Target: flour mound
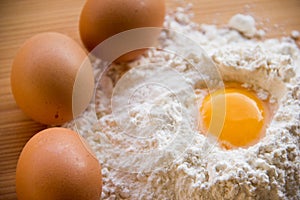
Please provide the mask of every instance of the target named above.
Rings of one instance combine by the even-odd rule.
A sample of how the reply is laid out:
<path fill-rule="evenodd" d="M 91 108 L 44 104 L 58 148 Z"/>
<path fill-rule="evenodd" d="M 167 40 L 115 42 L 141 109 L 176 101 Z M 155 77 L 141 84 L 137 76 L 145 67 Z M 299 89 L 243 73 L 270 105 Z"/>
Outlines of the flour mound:
<path fill-rule="evenodd" d="M 209 79 L 196 73 L 192 65 L 200 61 L 189 47 L 179 40 L 171 32 L 163 31 L 160 40 L 160 49 L 169 48 L 177 48 L 186 54 L 186 59 L 177 56 L 157 49 L 150 49 L 141 59 L 124 66 L 114 65 L 108 74 L 102 79 L 103 83 L 97 90 L 95 99 L 83 115 L 77 119 L 64 126 L 78 130 L 91 146 L 102 165 L 103 181 L 103 188 L 102 199 L 215 199 L 273 199 L 300 199 L 300 143 L 300 77 L 298 72 L 300 64 L 300 52 L 295 43 L 291 38 L 260 40 L 256 38 L 255 20 L 251 17 L 239 14 L 234 16 L 229 23 L 229 28 L 219 28 L 213 25 L 197 24 L 192 22 L 191 7 L 187 6 L 168 13 L 164 24 L 165 28 L 177 31 L 193 40 L 204 49 L 219 69 L 224 80 L 241 82 L 255 90 L 260 98 L 269 100 L 271 104 L 277 105 L 277 109 L 264 137 L 257 144 L 245 149 L 224 150 L 191 127 L 190 121 L 185 121 L 180 109 L 189 110 L 191 105 L 200 97 L 191 97 L 184 103 L 177 99 L 178 96 L 187 97 L 189 93 L 183 93 L 185 87 L 171 90 L 174 96 L 168 94 L 168 89 L 159 86 L 151 88 L 143 87 L 139 92 L 133 93 L 132 101 L 135 106 L 130 114 L 129 119 L 143 130 L 147 123 L 153 123 L 160 127 L 159 131 L 151 132 L 142 140 L 128 139 L 124 140 L 124 129 L 120 129 L 113 113 L 110 98 L 118 82 L 123 74 L 135 70 L 131 77 L 136 81 L 143 78 L 145 74 L 168 73 L 163 71 L 170 68 L 180 74 L 184 79 L 175 83 L 180 87 L 182 82 L 195 90 L 201 88 Z M 167 154 L 157 154 L 147 160 L 161 165 L 150 171 L 135 171 L 134 161 L 123 160 L 121 170 L 114 168 L 117 160 L 133 152 L 147 152 L 163 148 Z M 177 140 L 169 146 L 176 134 L 187 134 L 189 139 L 188 144 L 180 150 L 181 154 L 173 154 L 173 145 L 181 146 L 182 140 Z M 107 147 L 102 145 L 104 140 L 121 146 L 123 150 L 113 154 L 102 154 Z M 140 71 L 138 67 L 150 64 L 160 64 Z M 96 77 L 98 71 L 99 61 L 95 61 L 94 65 Z M 155 96 L 150 105 L 142 98 L 148 98 Z M 99 120 L 95 119 L 92 110 L 96 110 Z M 179 128 L 180 123 L 180 133 L 175 133 Z M 165 165 L 161 163 L 168 161 Z"/>

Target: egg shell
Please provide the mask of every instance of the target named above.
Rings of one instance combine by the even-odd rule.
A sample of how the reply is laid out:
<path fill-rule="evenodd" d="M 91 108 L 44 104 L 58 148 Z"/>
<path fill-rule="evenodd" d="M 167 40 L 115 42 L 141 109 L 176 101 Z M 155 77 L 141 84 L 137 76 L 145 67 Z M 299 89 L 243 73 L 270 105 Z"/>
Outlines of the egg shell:
<path fill-rule="evenodd" d="M 94 79 L 91 64 L 82 48 L 72 39 L 60 33 L 48 32 L 38 34 L 27 40 L 19 50 L 16 55 L 12 64 L 11 79 L 11 88 L 17 104 L 25 113 L 33 119 L 44 124 L 57 125 L 67 122 L 80 113 L 86 108 L 92 96 L 94 87 Z"/>
<path fill-rule="evenodd" d="M 29 140 L 22 151 L 17 164 L 16 175 L 16 188 L 17 196 L 19 200 L 74 200 L 99 200 L 102 192 L 102 183 L 101 166 L 81 136 L 75 132 L 65 128 L 49 128 L 38 133 Z"/>
<path fill-rule="evenodd" d="M 86 48 L 91 51 L 104 40 L 114 35 L 127 30 L 144 27 L 162 27 L 164 21 L 165 11 L 165 0 L 112 0 L 87 0 L 82 10 L 80 18 L 79 27 L 81 39 Z M 144 52 L 144 50 L 138 50 L 131 53 L 125 54 L 118 59 L 120 62 L 133 60 Z M 153 41 L 157 40 L 157 35 L 153 35 Z M 114 46 L 113 48 L 118 48 L 118 46 Z"/>

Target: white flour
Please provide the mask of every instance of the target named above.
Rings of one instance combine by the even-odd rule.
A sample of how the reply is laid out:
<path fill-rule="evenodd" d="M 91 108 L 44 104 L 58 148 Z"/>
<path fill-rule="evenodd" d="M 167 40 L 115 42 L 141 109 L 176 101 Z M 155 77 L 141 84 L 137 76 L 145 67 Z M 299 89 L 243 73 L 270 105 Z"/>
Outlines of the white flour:
<path fill-rule="evenodd" d="M 190 65 L 199 62 L 190 47 L 176 38 L 172 31 L 161 33 L 160 48 L 181 49 L 187 60 L 166 52 L 152 49 L 141 59 L 125 66 L 113 66 L 108 75 L 102 79 L 102 89 L 97 90 L 96 99 L 85 113 L 75 121 L 66 124 L 67 127 L 74 128 L 76 123 L 78 130 L 90 143 L 102 165 L 103 181 L 102 199 L 177 199 L 181 200 L 198 199 L 300 199 L 300 143 L 300 52 L 293 40 L 289 38 L 262 40 L 254 38 L 262 32 L 255 29 L 255 22 L 251 16 L 236 15 L 229 22 L 230 28 L 218 28 L 213 25 L 199 25 L 192 22 L 189 8 L 179 8 L 166 16 L 165 27 L 179 32 L 192 39 L 204 49 L 216 64 L 224 80 L 243 82 L 245 87 L 252 87 L 262 99 L 270 98 L 270 103 L 278 106 L 264 138 L 256 144 L 246 149 L 223 150 L 193 128 L 196 108 L 192 106 L 201 96 L 192 95 L 193 89 L 199 90 L 208 79 L 205 74 L 201 75 Z M 95 119 L 93 109 L 96 109 L 99 122 Z M 96 74 L 99 60 L 94 63 Z M 115 86 L 111 107 L 110 97 Z M 108 144 L 112 144 L 118 148 L 113 150 Z M 145 85 L 142 80 L 150 80 Z M 129 70 L 121 79 L 121 75 Z M 116 107 L 115 111 L 111 112 Z"/>

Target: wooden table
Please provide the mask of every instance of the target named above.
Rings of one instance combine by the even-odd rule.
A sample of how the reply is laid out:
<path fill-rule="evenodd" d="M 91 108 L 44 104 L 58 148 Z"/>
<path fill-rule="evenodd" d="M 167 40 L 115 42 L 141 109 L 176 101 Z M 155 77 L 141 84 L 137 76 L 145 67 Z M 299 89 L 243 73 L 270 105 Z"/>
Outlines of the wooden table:
<path fill-rule="evenodd" d="M 16 199 L 15 188 L 15 171 L 17 160 L 22 148 L 32 135 L 45 128 L 47 126 L 36 123 L 26 116 L 23 113 L 17 106 L 12 95 L 10 87 L 10 73 L 12 60 L 17 50 L 26 39 L 37 33 L 47 31 L 55 31 L 63 33 L 73 38 L 80 43 L 78 31 L 78 18 L 85 0 L 53 0 L 49 1 L 33 0 L 0 0 L 0 107 L 0 200 L 11 200 Z M 268 28 L 267 33 L 267 37 L 278 37 L 290 34 L 292 30 L 300 30 L 300 0 L 242 0 L 238 1 L 232 0 L 193 0 L 189 1 L 179 0 L 167 0 L 167 4 L 169 9 L 181 4 L 188 2 L 194 3 L 195 21 L 202 23 L 215 23 L 221 26 L 227 23 L 231 16 L 237 13 L 244 13 L 253 15 L 255 19 L 259 21 L 258 26 Z"/>

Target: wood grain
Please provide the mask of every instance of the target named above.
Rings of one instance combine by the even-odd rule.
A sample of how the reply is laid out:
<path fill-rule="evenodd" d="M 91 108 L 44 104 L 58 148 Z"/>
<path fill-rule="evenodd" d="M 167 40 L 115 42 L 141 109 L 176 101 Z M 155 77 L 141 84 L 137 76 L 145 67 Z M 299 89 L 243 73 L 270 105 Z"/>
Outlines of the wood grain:
<path fill-rule="evenodd" d="M 47 31 L 55 31 L 63 33 L 73 38 L 81 44 L 77 28 L 80 11 L 84 3 L 84 0 L 54 0 L 50 1 L 32 0 L 0 0 L 0 11 L 1 15 L 0 20 L 0 200 L 13 200 L 17 199 L 15 191 L 15 169 L 18 157 L 23 147 L 30 137 L 46 127 L 33 121 L 24 114 L 16 105 L 11 93 L 10 84 L 10 73 L 12 60 L 17 50 L 26 39 L 37 33 Z M 242 0 L 238 1 L 230 0 L 226 0 L 222 1 L 218 0 L 192 0 L 188 1 L 182 0 L 167 0 L 167 5 L 170 10 L 178 5 L 186 5 L 189 1 L 194 4 L 193 10 L 195 13 L 195 21 L 199 23 L 215 23 L 221 26 L 227 23 L 231 16 L 237 13 L 244 13 L 253 15 L 258 22 L 258 26 L 267 30 L 267 37 L 277 37 L 289 35 L 292 30 L 300 30 L 300 0 Z"/>

